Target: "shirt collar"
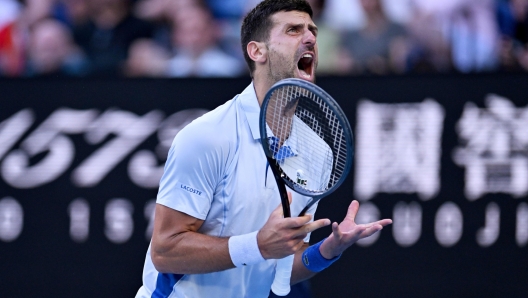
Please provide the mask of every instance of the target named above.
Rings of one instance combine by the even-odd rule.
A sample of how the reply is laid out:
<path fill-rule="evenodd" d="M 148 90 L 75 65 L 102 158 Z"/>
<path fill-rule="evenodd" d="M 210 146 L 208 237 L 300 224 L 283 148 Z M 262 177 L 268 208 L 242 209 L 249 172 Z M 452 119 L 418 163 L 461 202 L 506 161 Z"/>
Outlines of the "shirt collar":
<path fill-rule="evenodd" d="M 253 82 L 239 95 L 239 98 L 241 107 L 244 112 L 250 128 L 254 140 L 260 140 L 260 129 L 259 124 L 260 108 L 254 87 Z M 285 142 L 276 154 L 279 159 L 283 159 L 289 157 L 297 155 L 297 146 L 298 140 L 295 132 L 298 125 L 299 120 L 295 116 L 292 126 L 292 135 Z M 268 127 L 267 127 L 268 135 L 273 135 Z"/>
<path fill-rule="evenodd" d="M 241 107 L 244 112 L 250 128 L 254 140 L 260 140 L 259 120 L 260 112 L 260 108 L 254 87 L 253 82 L 239 95 L 240 103 Z"/>

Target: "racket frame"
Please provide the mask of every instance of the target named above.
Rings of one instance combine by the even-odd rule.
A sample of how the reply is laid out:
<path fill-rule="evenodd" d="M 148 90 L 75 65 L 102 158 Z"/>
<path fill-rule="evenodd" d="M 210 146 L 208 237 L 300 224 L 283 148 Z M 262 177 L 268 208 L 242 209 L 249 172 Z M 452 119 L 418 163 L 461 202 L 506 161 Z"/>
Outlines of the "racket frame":
<path fill-rule="evenodd" d="M 298 216 L 301 216 L 312 206 L 322 198 L 332 193 L 343 183 L 351 168 L 353 163 L 354 146 L 352 130 L 345 114 L 334 99 L 320 87 L 310 82 L 296 78 L 288 78 L 275 83 L 266 94 L 260 109 L 259 126 L 262 147 L 277 182 L 279 189 L 285 218 L 291 215 L 289 206 L 289 202 L 284 184 L 293 190 L 298 193 L 312 198 L 305 208 L 301 212 Z M 334 114 L 343 128 L 343 133 L 345 136 L 347 152 L 346 155 L 346 161 L 343 169 L 343 173 L 337 182 L 329 188 L 323 191 L 310 191 L 303 188 L 285 177 L 287 175 L 282 172 L 275 159 L 274 154 L 270 149 L 267 132 L 266 114 L 270 99 L 276 90 L 288 86 L 300 87 L 306 89 L 314 94 L 322 100 Z"/>

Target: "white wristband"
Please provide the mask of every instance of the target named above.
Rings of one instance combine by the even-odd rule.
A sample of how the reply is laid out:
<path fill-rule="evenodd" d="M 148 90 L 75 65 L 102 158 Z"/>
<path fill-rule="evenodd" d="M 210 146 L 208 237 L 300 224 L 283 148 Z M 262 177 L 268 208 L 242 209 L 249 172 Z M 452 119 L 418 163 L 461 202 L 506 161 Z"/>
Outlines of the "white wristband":
<path fill-rule="evenodd" d="M 230 256 L 233 264 L 237 267 L 256 264 L 265 260 L 262 256 L 259 249 L 257 241 L 257 231 L 251 233 L 242 235 L 234 236 L 230 237 L 228 241 L 228 247 Z"/>

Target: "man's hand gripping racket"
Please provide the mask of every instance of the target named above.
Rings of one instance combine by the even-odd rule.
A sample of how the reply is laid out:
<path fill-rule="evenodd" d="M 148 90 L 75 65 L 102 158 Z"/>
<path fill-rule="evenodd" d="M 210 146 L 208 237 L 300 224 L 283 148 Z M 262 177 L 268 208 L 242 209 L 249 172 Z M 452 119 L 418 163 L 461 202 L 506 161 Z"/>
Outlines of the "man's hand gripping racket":
<path fill-rule="evenodd" d="M 286 189 L 286 185 L 293 190 L 312 199 L 299 215 L 303 215 L 314 204 L 337 189 L 344 181 L 351 168 L 353 156 L 353 135 L 348 121 L 344 113 L 332 97 L 319 87 L 309 82 L 298 79 L 284 79 L 273 85 L 267 93 L 261 106 L 260 119 L 260 130 L 262 145 L 278 186 L 283 209 L 284 217 L 291 217 L 290 206 Z M 287 295 L 290 290 L 290 281 L 294 255 L 291 255 L 277 261 L 275 277 L 271 290 L 277 295 L 282 296 Z"/>

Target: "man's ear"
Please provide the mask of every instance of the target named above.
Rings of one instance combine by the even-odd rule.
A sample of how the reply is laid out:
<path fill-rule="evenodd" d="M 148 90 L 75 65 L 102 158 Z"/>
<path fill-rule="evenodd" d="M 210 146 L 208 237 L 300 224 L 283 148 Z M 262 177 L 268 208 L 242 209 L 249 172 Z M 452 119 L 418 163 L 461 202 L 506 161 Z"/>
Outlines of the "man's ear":
<path fill-rule="evenodd" d="M 247 48 L 247 52 L 250 59 L 256 62 L 256 64 L 263 63 L 267 62 L 267 48 L 264 42 L 260 42 L 252 41 L 248 43 Z"/>

